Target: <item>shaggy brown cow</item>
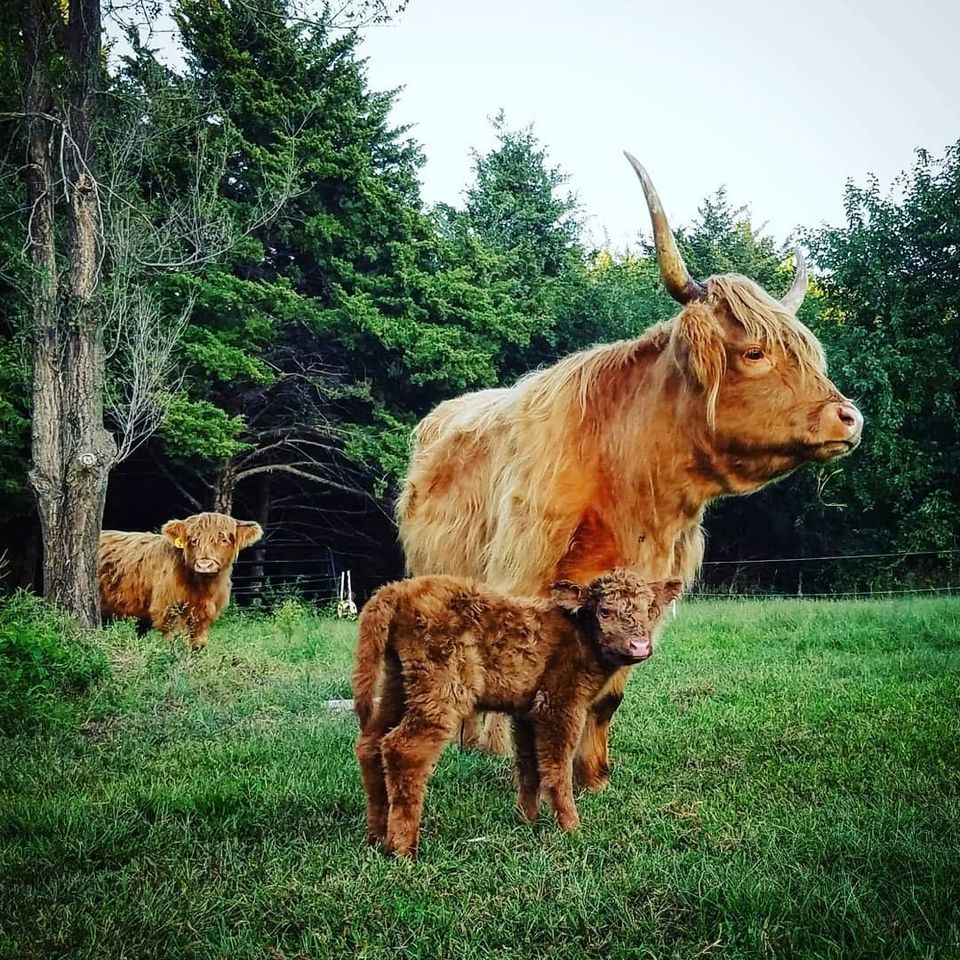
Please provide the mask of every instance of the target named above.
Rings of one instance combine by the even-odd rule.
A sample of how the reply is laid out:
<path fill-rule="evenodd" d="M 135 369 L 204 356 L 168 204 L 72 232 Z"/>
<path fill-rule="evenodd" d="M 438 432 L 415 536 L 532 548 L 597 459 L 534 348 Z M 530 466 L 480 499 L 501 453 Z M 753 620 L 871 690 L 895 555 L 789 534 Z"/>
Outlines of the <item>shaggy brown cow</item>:
<path fill-rule="evenodd" d="M 632 571 L 616 570 L 598 577 L 587 588 L 566 581 L 551 586 L 549 599 L 518 600 L 493 592 L 469 580 L 440 576 L 428 576 L 386 585 L 373 596 L 361 614 L 354 681 L 355 703 L 362 730 L 356 749 L 367 799 L 367 841 L 384 841 L 387 851 L 403 855 L 416 853 L 426 783 L 445 746 L 454 738 L 461 722 L 477 707 L 511 713 L 513 720 L 519 790 L 518 807 L 530 821 L 538 817 L 542 787 L 563 830 L 572 830 L 580 824 L 572 792 L 572 761 L 592 700 L 618 670 L 651 656 L 662 611 L 683 587 L 680 579 L 648 584 Z M 383 665 L 386 669 L 381 699 L 374 709 L 373 692 Z"/>
<path fill-rule="evenodd" d="M 794 316 L 806 289 L 806 271 L 799 254 L 797 278 L 781 302 L 741 275 L 713 276 L 702 284 L 689 276 L 647 173 L 630 157 L 644 189 L 653 222 L 659 264 L 666 288 L 684 307 L 677 317 L 652 327 L 636 339 L 595 347 L 525 377 L 511 388 L 481 391 L 442 403 L 417 426 L 409 471 L 396 511 L 410 574 L 468 575 L 507 592 L 533 595 L 558 578 L 583 583 L 616 566 L 636 567 L 650 580 L 677 576 L 690 583 L 704 554 L 701 522 L 705 505 L 718 496 L 749 493 L 809 461 L 823 462 L 850 452 L 861 439 L 862 416 L 828 379 L 822 349 L 814 334 Z M 577 780 L 596 789 L 608 779 L 607 725 L 622 696 L 628 673 L 623 669 L 597 699 L 579 754 Z"/>
<path fill-rule="evenodd" d="M 160 534 L 106 530 L 101 534 L 98 578 L 102 612 L 105 617 L 137 619 L 142 627 L 154 626 L 168 638 L 180 630 L 186 634 L 193 649 L 199 649 L 207 643 L 209 629 L 229 602 L 232 566 L 240 549 L 259 540 L 263 532 L 258 523 L 238 520 L 223 514 L 207 512 L 165 523 Z"/>

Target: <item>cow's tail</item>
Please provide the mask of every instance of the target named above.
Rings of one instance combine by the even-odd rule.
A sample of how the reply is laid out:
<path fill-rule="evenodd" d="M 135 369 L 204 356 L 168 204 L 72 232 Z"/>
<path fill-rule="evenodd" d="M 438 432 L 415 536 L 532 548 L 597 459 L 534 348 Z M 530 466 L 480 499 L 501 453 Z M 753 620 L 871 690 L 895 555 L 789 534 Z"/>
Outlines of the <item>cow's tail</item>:
<path fill-rule="evenodd" d="M 373 711 L 374 693 L 389 642 L 390 626 L 400 594 L 395 584 L 390 584 L 377 591 L 364 607 L 359 618 L 359 630 L 353 679 L 354 707 L 362 729 L 366 728 Z"/>

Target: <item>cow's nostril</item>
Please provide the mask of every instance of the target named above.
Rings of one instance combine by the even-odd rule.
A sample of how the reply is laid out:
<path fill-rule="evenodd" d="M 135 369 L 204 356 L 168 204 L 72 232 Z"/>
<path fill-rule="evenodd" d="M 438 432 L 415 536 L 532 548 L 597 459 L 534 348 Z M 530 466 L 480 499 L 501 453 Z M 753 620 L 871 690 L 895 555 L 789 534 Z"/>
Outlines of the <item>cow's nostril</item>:
<path fill-rule="evenodd" d="M 842 405 L 838 409 L 838 415 L 841 422 L 848 426 L 855 426 L 858 421 L 857 413 L 853 409 L 853 408 Z"/>

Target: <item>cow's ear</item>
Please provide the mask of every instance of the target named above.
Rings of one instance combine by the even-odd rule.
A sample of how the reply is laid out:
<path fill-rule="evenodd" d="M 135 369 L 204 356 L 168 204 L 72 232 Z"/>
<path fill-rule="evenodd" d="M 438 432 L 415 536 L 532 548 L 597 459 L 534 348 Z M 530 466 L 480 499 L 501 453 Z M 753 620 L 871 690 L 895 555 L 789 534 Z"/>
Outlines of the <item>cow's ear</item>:
<path fill-rule="evenodd" d="M 185 523 L 181 520 L 169 520 L 161 527 L 161 534 L 172 543 L 177 549 L 182 549 L 185 544 Z"/>
<path fill-rule="evenodd" d="M 238 549 L 245 547 L 258 541 L 262 538 L 263 534 L 262 528 L 258 523 L 251 521 L 237 521 L 237 526 L 236 533 Z"/>
<path fill-rule="evenodd" d="M 675 359 L 684 375 L 703 390 L 707 397 L 707 418 L 712 427 L 715 414 L 716 399 L 726 367 L 726 352 L 721 325 L 711 308 L 705 304 L 695 303 L 686 306 L 675 322 L 673 345 Z"/>
<path fill-rule="evenodd" d="M 678 598 L 683 588 L 683 581 L 679 579 L 669 579 L 652 583 L 651 587 L 658 602 L 662 605 L 666 605 Z"/>
<path fill-rule="evenodd" d="M 571 612 L 576 612 L 583 606 L 587 599 L 587 588 L 569 581 L 560 581 L 553 584 L 549 587 L 550 598 L 560 607 Z"/>

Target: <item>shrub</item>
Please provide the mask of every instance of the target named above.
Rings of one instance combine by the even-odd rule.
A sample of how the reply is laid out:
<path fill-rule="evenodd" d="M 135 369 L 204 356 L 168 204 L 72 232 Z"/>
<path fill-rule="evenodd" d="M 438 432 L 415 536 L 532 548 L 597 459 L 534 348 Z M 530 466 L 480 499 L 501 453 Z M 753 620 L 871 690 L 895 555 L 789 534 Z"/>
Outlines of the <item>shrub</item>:
<path fill-rule="evenodd" d="M 291 596 L 285 599 L 272 610 L 271 621 L 280 631 L 286 640 L 290 641 L 297 630 L 303 627 L 311 612 L 304 602 Z"/>
<path fill-rule="evenodd" d="M 0 732 L 10 733 L 39 721 L 54 719 L 62 715 L 67 700 L 83 694 L 94 682 L 109 672 L 106 656 L 95 645 L 90 634 L 41 599 L 22 591 L 0 601 Z"/>

